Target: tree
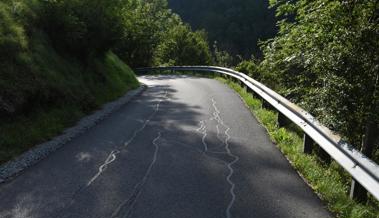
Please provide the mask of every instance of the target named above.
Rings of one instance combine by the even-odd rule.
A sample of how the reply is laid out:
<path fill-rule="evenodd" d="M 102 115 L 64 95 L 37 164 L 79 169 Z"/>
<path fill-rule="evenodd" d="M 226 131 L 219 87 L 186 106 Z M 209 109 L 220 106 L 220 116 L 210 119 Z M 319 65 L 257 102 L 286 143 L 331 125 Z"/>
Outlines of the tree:
<path fill-rule="evenodd" d="M 271 5 L 277 8 L 277 16 L 282 19 L 279 23 L 280 28 L 279 35 L 264 45 L 264 60 L 261 65 L 264 70 L 276 72 L 283 93 L 303 105 L 331 128 L 341 133 L 348 140 L 360 148 L 363 136 L 370 138 L 370 142 L 374 141 L 371 136 L 373 131 L 377 131 L 377 126 L 379 122 L 378 111 L 378 95 L 379 49 L 378 6 L 378 1 L 374 0 L 360 1 L 320 0 L 300 0 L 296 1 L 280 0 L 271 0 Z M 374 149 L 364 149 L 367 156 L 372 156 Z"/>
<path fill-rule="evenodd" d="M 207 45 L 206 33 L 202 31 L 192 32 L 189 26 L 183 25 L 178 25 L 172 29 L 165 35 L 165 39 L 162 43 L 158 45 L 155 55 L 155 65 L 209 65 L 211 62 L 211 56 L 208 44 Z"/>
<path fill-rule="evenodd" d="M 126 1 L 112 0 L 107 1 L 95 0 L 48 0 L 39 2 L 34 6 L 38 12 L 38 24 L 49 36 L 56 48 L 75 56 L 85 61 L 90 56 L 95 56 L 104 55 L 107 50 L 115 45 L 122 35 L 122 25 L 121 10 Z"/>

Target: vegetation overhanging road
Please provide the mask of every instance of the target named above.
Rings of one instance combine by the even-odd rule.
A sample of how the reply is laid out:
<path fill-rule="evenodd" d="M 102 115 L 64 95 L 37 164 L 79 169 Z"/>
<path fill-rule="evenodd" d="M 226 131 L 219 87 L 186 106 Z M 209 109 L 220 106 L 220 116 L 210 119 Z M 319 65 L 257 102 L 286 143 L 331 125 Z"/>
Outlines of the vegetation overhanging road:
<path fill-rule="evenodd" d="M 139 79 L 150 87 L 143 95 L 128 104 L 98 125 L 65 146 L 40 163 L 6 184 L 0 185 L 0 217 L 128 217 L 143 218 L 154 217 L 158 218 L 175 217 L 187 218 L 254 217 L 327 217 L 331 216 L 317 197 L 292 168 L 284 157 L 269 139 L 266 132 L 252 116 L 236 93 L 217 81 L 209 79 L 180 76 L 146 76 Z"/>

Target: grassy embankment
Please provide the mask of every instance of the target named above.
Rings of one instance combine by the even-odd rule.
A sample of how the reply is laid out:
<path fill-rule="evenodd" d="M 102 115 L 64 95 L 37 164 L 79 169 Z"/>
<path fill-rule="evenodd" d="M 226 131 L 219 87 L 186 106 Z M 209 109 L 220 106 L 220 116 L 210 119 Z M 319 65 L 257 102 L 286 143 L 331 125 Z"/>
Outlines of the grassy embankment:
<path fill-rule="evenodd" d="M 72 126 L 82 117 L 101 107 L 105 103 L 114 100 L 124 95 L 127 91 L 138 87 L 139 85 L 133 71 L 114 54 L 110 51 L 103 57 L 94 58 L 85 65 L 80 62 L 57 53 L 49 44 L 42 34 L 33 38 L 30 65 L 32 77 L 23 76 L 20 70 L 20 75 L 5 75 L 0 83 L 1 87 L 8 87 L 9 93 L 15 96 L 4 96 L 10 98 L 29 99 L 23 103 L 21 109 L 8 116 L 1 116 L 0 129 L 0 163 L 3 163 L 19 155 L 37 144 L 44 142 L 59 134 L 66 128 Z M 31 90 L 30 93 L 24 90 Z"/>
<path fill-rule="evenodd" d="M 270 137 L 277 145 L 282 152 L 289 160 L 294 167 L 302 176 L 319 196 L 326 203 L 328 207 L 337 217 L 346 218 L 379 218 L 379 203 L 371 198 L 367 204 L 360 204 L 350 199 L 348 196 L 350 185 L 350 178 L 337 163 L 333 162 L 329 165 L 324 164 L 318 159 L 316 155 L 307 155 L 302 152 L 303 146 L 303 140 L 299 130 L 292 126 L 285 128 L 278 128 L 277 119 L 278 113 L 262 107 L 262 102 L 254 97 L 238 84 L 217 76 L 216 79 L 228 85 L 238 93 L 251 111 L 267 130 Z"/>

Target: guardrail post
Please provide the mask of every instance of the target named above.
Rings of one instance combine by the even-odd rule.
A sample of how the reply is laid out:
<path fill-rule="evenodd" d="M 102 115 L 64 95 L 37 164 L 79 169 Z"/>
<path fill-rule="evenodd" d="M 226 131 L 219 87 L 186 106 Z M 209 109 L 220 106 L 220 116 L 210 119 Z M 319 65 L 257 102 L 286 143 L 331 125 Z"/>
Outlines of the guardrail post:
<path fill-rule="evenodd" d="M 369 158 L 371 158 L 376 140 L 377 140 L 377 134 L 379 127 L 374 122 L 370 121 L 366 124 L 365 137 L 363 138 L 362 145 L 362 153 Z M 366 202 L 368 198 L 367 194 L 367 190 L 359 183 L 353 179 L 352 181 L 350 193 L 350 198 L 362 203 Z"/>
<path fill-rule="evenodd" d="M 311 154 L 315 143 L 313 139 L 306 134 L 304 134 L 304 147 L 303 152 L 306 154 Z"/>
<path fill-rule="evenodd" d="M 350 194 L 350 198 L 355 200 L 361 203 L 362 203 L 366 202 L 368 198 L 366 189 L 363 186 L 353 179 L 352 180 Z"/>
<path fill-rule="evenodd" d="M 252 89 L 248 88 L 247 87 L 247 92 L 251 94 L 250 95 L 254 98 L 261 100 L 260 96 L 253 91 Z"/>
<path fill-rule="evenodd" d="M 247 87 L 247 92 L 255 98 L 256 98 L 256 94 L 252 89 L 248 88 Z"/>
<path fill-rule="evenodd" d="M 243 81 L 240 81 L 240 85 L 241 85 L 245 92 L 247 92 L 248 87 L 247 86 Z"/>
<path fill-rule="evenodd" d="M 238 82 L 240 82 L 237 78 L 233 77 L 231 77 L 233 82 L 239 84 L 241 84 Z"/>
<path fill-rule="evenodd" d="M 274 108 L 270 103 L 262 99 L 262 108 L 264 108 L 268 110 L 273 110 Z"/>
<path fill-rule="evenodd" d="M 319 147 L 318 146 L 317 155 L 321 161 L 325 163 L 326 164 L 330 164 L 331 162 L 331 157 L 323 148 Z"/>
<path fill-rule="evenodd" d="M 289 124 L 290 122 L 290 121 L 286 116 L 279 112 L 278 113 L 278 127 L 281 128 Z"/>

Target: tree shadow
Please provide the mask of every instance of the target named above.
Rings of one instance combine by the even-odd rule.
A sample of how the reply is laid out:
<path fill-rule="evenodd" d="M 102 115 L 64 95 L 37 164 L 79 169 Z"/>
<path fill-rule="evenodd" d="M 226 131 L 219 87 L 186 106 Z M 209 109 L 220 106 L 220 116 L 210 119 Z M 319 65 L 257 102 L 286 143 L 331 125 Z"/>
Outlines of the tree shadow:
<path fill-rule="evenodd" d="M 199 131 L 202 114 L 201 107 L 179 101 L 177 94 L 178 90 L 168 85 L 151 85 L 146 92 L 132 101 L 91 129 L 65 146 L 43 161 L 10 182 L 0 187 L 0 216 L 5 217 L 15 217 L 17 210 L 34 217 L 113 217 L 122 217 L 130 213 L 130 217 L 154 217 L 158 218 L 169 217 L 225 217 L 226 209 L 231 202 L 231 186 L 226 179 L 230 173 L 228 166 L 234 159 L 225 150 L 224 138 L 212 123 L 207 131 L 206 143 L 210 151 L 216 151 L 221 153 L 204 152 L 203 132 Z M 302 180 L 267 136 L 262 140 L 256 140 L 253 136 L 244 141 L 237 137 L 230 140 L 229 145 L 231 152 L 240 158 L 232 167 L 234 172 L 230 179 L 235 185 L 236 199 L 231 208 L 232 217 L 279 217 L 283 218 L 298 217 L 329 217 L 318 198 Z M 88 186 L 89 179 L 93 177 L 110 154 L 115 149 L 120 151 L 113 162 L 109 164 L 95 182 Z M 157 160 L 148 172 L 148 168 L 152 165 L 155 152 Z M 189 78 L 175 76 L 172 78 Z M 263 130 L 260 134 L 266 134 Z"/>

